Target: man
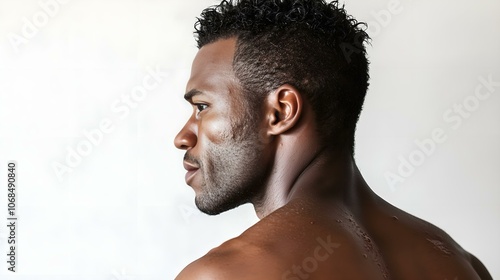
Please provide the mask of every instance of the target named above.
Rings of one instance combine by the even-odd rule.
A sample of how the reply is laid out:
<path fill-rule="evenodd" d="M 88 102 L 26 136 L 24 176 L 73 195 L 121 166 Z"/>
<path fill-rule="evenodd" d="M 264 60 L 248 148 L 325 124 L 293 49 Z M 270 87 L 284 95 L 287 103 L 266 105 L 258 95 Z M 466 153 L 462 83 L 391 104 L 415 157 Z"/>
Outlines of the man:
<path fill-rule="evenodd" d="M 368 84 L 368 64 L 364 44 L 368 38 L 358 22 L 348 15 L 336 2 L 326 3 L 322 0 L 241 0 L 237 1 L 223 1 L 220 5 L 204 10 L 196 25 L 199 51 L 194 60 L 185 98 L 193 105 L 194 112 L 175 139 L 176 148 L 185 150 L 184 166 L 187 171 L 186 182 L 194 189 L 196 206 L 203 212 L 214 215 L 248 202 L 253 204 L 260 221 L 239 236 L 222 244 L 188 266 L 180 273 L 177 279 L 285 279 L 293 280 L 308 279 L 491 279 L 489 273 L 479 260 L 464 250 L 440 229 L 394 207 L 375 194 L 364 181 L 353 159 L 355 126 L 359 116 Z"/>

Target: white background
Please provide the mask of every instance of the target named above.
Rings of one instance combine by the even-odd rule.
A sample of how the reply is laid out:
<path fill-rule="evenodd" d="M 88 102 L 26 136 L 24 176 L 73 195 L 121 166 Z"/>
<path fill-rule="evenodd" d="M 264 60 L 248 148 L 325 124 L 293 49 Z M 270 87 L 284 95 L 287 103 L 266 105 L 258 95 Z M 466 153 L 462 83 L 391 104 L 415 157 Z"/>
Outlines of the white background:
<path fill-rule="evenodd" d="M 95 280 L 172 279 L 186 265 L 222 242 L 237 235 L 257 221 L 250 204 L 212 218 L 200 213 L 194 207 L 192 190 L 183 182 L 182 152 L 175 149 L 172 140 L 192 110 L 182 97 L 193 57 L 197 51 L 192 33 L 195 17 L 214 1 L 67 0 L 45 11 L 42 5 L 49 0 L 0 0 L 0 279 L 91 279 Z M 394 0 L 346 1 L 346 9 L 358 19 L 369 22 L 373 42 L 368 51 L 371 62 L 371 84 L 357 132 L 356 160 L 367 181 L 377 193 L 391 203 L 442 228 L 460 244 L 481 259 L 495 278 L 500 278 L 500 189 L 500 86 L 495 87 L 488 99 L 480 100 L 459 126 L 443 118 L 444 113 L 466 100 L 471 103 L 480 77 L 500 82 L 500 3 L 496 0 L 466 1 Z M 17 160 L 18 232 L 17 273 L 7 272 L 7 160 Z M 431 137 L 432 131 L 439 127 L 447 139 L 421 160 L 410 175 L 391 187 L 385 177 L 389 171 L 397 175 L 401 157 L 407 159 L 419 149 L 414 141 Z M 122 98 L 130 97 L 150 74 L 148 69 L 158 69 L 163 73 L 157 86 L 132 105 L 124 105 Z M 103 120 L 108 120 L 114 129 L 89 148 L 84 131 L 95 131 Z M 53 164 L 68 165 L 68 155 L 79 148 L 88 153 L 58 178 Z M 115 112 L 118 107 L 131 112 Z"/>

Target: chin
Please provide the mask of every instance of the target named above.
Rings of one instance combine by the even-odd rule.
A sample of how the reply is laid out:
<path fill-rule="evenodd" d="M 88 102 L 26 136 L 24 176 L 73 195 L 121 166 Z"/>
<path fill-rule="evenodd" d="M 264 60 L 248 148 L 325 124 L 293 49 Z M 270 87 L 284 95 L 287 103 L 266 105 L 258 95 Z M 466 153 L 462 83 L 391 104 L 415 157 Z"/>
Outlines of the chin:
<path fill-rule="evenodd" d="M 202 212 L 209 215 L 217 215 L 227 211 L 235 208 L 241 205 L 246 203 L 245 201 L 241 201 L 237 199 L 229 199 L 225 201 L 218 201 L 207 199 L 208 198 L 201 195 L 197 195 L 195 198 L 195 203 L 198 209 Z"/>
<path fill-rule="evenodd" d="M 198 202 L 198 200 L 195 200 L 195 203 L 198 209 L 202 212 L 209 215 L 213 215 L 212 216 L 220 214 L 226 211 L 230 210 L 231 209 L 227 209 L 217 206 L 213 207 L 207 206 L 203 204 Z"/>

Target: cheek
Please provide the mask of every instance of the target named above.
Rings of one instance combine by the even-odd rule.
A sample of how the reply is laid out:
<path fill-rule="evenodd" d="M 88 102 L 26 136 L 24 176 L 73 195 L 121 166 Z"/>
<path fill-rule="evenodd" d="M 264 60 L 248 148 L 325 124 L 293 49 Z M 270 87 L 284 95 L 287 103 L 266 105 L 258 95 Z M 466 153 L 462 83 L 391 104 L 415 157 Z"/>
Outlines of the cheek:
<path fill-rule="evenodd" d="M 199 128 L 198 134 L 199 140 L 206 141 L 216 144 L 221 144 L 229 139 L 233 138 L 233 133 L 231 125 L 228 118 L 205 118 Z"/>

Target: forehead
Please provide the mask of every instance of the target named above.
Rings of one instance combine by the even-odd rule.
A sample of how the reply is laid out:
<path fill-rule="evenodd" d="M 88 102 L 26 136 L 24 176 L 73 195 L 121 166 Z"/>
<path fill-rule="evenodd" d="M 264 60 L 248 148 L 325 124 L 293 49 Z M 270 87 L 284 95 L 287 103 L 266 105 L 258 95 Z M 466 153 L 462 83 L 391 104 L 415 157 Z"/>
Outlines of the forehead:
<path fill-rule="evenodd" d="M 231 91 L 237 84 L 232 65 L 236 46 L 236 39 L 231 38 L 229 39 L 222 39 L 206 45 L 199 50 L 193 61 L 190 78 L 187 84 L 186 91 L 187 92 L 194 90 L 211 93 L 221 93 Z"/>

